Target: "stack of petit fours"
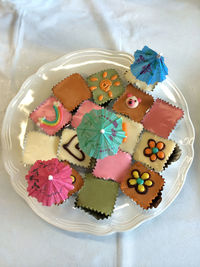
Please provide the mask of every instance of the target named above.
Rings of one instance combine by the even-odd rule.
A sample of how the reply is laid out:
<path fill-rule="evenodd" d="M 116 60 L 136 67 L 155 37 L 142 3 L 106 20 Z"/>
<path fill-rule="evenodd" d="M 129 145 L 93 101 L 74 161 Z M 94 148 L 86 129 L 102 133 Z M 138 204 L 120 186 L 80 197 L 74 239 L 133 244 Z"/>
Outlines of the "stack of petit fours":
<path fill-rule="evenodd" d="M 98 219 L 108 218 L 112 214 L 119 189 L 144 209 L 155 208 L 160 204 L 162 191 L 165 183 L 160 173 L 180 157 L 181 152 L 176 142 L 168 138 L 179 120 L 183 117 L 183 111 L 161 99 L 154 100 L 153 96 L 146 91 L 152 91 L 157 83 L 149 85 L 139 81 L 131 72 L 131 65 L 130 70 L 126 71 L 125 76 L 129 82 L 125 89 L 117 71 L 113 69 L 107 69 L 91 75 L 85 79 L 78 72 L 65 78 L 52 88 L 53 95 L 44 101 L 30 113 L 30 117 L 38 127 L 37 131 L 28 132 L 25 139 L 25 147 L 23 153 L 23 163 L 34 166 L 38 160 L 44 162 L 47 169 L 50 161 L 56 158 L 62 163 L 70 167 L 72 189 L 59 201 L 55 198 L 54 204 L 60 204 L 76 192 L 75 205 Z M 103 108 L 107 109 L 121 118 L 126 127 L 126 138 L 119 146 L 117 154 L 108 156 L 102 159 L 96 159 L 92 158 L 80 149 L 76 130 L 85 114 L 93 110 L 99 110 Z M 36 179 L 36 185 L 31 189 L 42 195 Z M 26 178 L 29 183 L 33 178 L 30 171 Z M 50 174 L 47 182 L 51 183 L 53 178 Z M 86 174 L 84 178 L 79 174 L 80 170 Z M 40 197 L 35 196 L 38 201 L 43 203 Z M 50 184 L 44 190 L 50 190 Z M 36 178 L 40 180 L 40 174 Z M 29 190 L 29 196 L 33 195 Z M 44 193 L 49 196 L 48 191 Z M 56 193 L 61 192 L 57 189 Z"/>

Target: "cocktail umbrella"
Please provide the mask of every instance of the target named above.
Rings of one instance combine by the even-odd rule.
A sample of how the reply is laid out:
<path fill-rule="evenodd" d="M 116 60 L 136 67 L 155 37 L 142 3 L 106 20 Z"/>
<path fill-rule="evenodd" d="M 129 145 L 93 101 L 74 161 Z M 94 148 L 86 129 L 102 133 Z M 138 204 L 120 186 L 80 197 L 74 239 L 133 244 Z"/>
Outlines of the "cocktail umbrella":
<path fill-rule="evenodd" d="M 141 50 L 137 50 L 134 55 L 135 59 L 134 63 L 131 66 L 131 72 L 136 78 L 137 79 L 141 81 L 146 82 L 147 85 L 152 84 L 159 82 L 161 82 L 166 79 L 166 75 L 168 75 L 168 69 L 164 62 L 164 57 L 158 54 L 153 50 L 146 46 Z"/>
<path fill-rule="evenodd" d="M 52 204 L 56 204 L 61 202 L 67 199 L 69 191 L 73 189 L 71 174 L 72 170 L 69 166 L 59 161 L 59 160 L 55 158 L 50 160 L 46 161 L 37 160 L 33 166 L 30 169 L 26 177 L 27 183 L 28 181 L 28 186 L 27 190 L 30 196 L 34 197 L 45 206 L 51 206 Z"/>
<path fill-rule="evenodd" d="M 122 129 L 122 119 L 118 117 L 113 113 L 105 109 L 99 110 L 93 110 L 89 113 L 85 114 L 80 125 L 77 128 L 77 133 L 79 141 L 79 145 L 82 150 L 87 154 L 92 157 L 99 159 L 101 159 L 109 155 L 113 155 L 117 153 L 119 146 L 122 142 L 125 137 L 126 137 L 125 133 Z"/>

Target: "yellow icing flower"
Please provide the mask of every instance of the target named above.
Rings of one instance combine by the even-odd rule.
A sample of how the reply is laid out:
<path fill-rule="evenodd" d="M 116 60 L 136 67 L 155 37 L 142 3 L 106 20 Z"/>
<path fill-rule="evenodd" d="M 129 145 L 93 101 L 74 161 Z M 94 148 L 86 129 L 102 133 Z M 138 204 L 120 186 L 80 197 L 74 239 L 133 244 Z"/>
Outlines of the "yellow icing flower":
<path fill-rule="evenodd" d="M 142 194 L 147 192 L 148 188 L 149 187 L 153 186 L 153 182 L 154 181 L 150 180 L 150 174 L 147 172 L 143 172 L 145 173 L 140 174 L 139 170 L 134 169 L 133 171 L 132 169 L 131 175 L 132 177 L 127 180 L 127 183 L 128 187 L 132 188 L 134 187 L 137 192 Z"/>

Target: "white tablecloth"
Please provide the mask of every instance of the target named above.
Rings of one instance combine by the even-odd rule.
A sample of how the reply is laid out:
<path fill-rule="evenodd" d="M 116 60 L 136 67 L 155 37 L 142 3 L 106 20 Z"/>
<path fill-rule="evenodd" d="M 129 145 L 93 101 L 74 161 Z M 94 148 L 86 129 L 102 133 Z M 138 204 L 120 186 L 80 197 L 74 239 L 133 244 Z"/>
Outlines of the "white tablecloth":
<path fill-rule="evenodd" d="M 55 59 L 71 51 L 87 48 L 101 48 L 125 51 L 131 53 L 147 44 L 154 49 L 163 53 L 166 59 L 169 70 L 170 76 L 182 91 L 188 103 L 192 119 L 196 129 L 195 158 L 188 174 L 186 182 L 180 194 L 170 207 L 158 217 L 145 223 L 135 230 L 104 237 L 100 237 L 63 231 L 50 225 L 35 215 L 22 198 L 17 195 L 10 184 L 9 176 L 4 169 L 2 161 L 0 171 L 0 266 L 30 266 L 59 266 L 103 266 L 107 267 L 116 266 L 130 267 L 137 266 L 168 266 L 200 266 L 200 173 L 199 154 L 200 150 L 199 135 L 200 67 L 200 0 L 123 0 L 103 0 L 99 1 L 91 0 L 58 0 L 54 1 L 30 0 L 13 0 L 11 1 L 1 1 L 0 12 L 0 86 L 1 94 L 0 103 L 1 119 L 3 119 L 6 108 L 9 102 L 18 91 L 23 81 L 45 63 Z"/>

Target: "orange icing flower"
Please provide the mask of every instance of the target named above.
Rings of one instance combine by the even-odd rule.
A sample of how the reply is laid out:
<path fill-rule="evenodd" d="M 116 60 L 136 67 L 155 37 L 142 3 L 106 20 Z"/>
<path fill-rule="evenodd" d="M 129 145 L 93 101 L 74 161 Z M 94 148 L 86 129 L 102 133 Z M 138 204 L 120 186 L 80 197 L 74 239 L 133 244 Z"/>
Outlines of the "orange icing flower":
<path fill-rule="evenodd" d="M 152 139 L 149 139 L 148 142 L 148 148 L 147 146 L 144 150 L 144 154 L 146 157 L 150 157 L 150 160 L 153 162 L 157 160 L 157 158 L 161 160 L 163 160 L 165 158 L 165 154 L 162 150 L 165 148 L 165 144 L 164 143 L 160 141 L 156 143 L 156 141 Z"/>

